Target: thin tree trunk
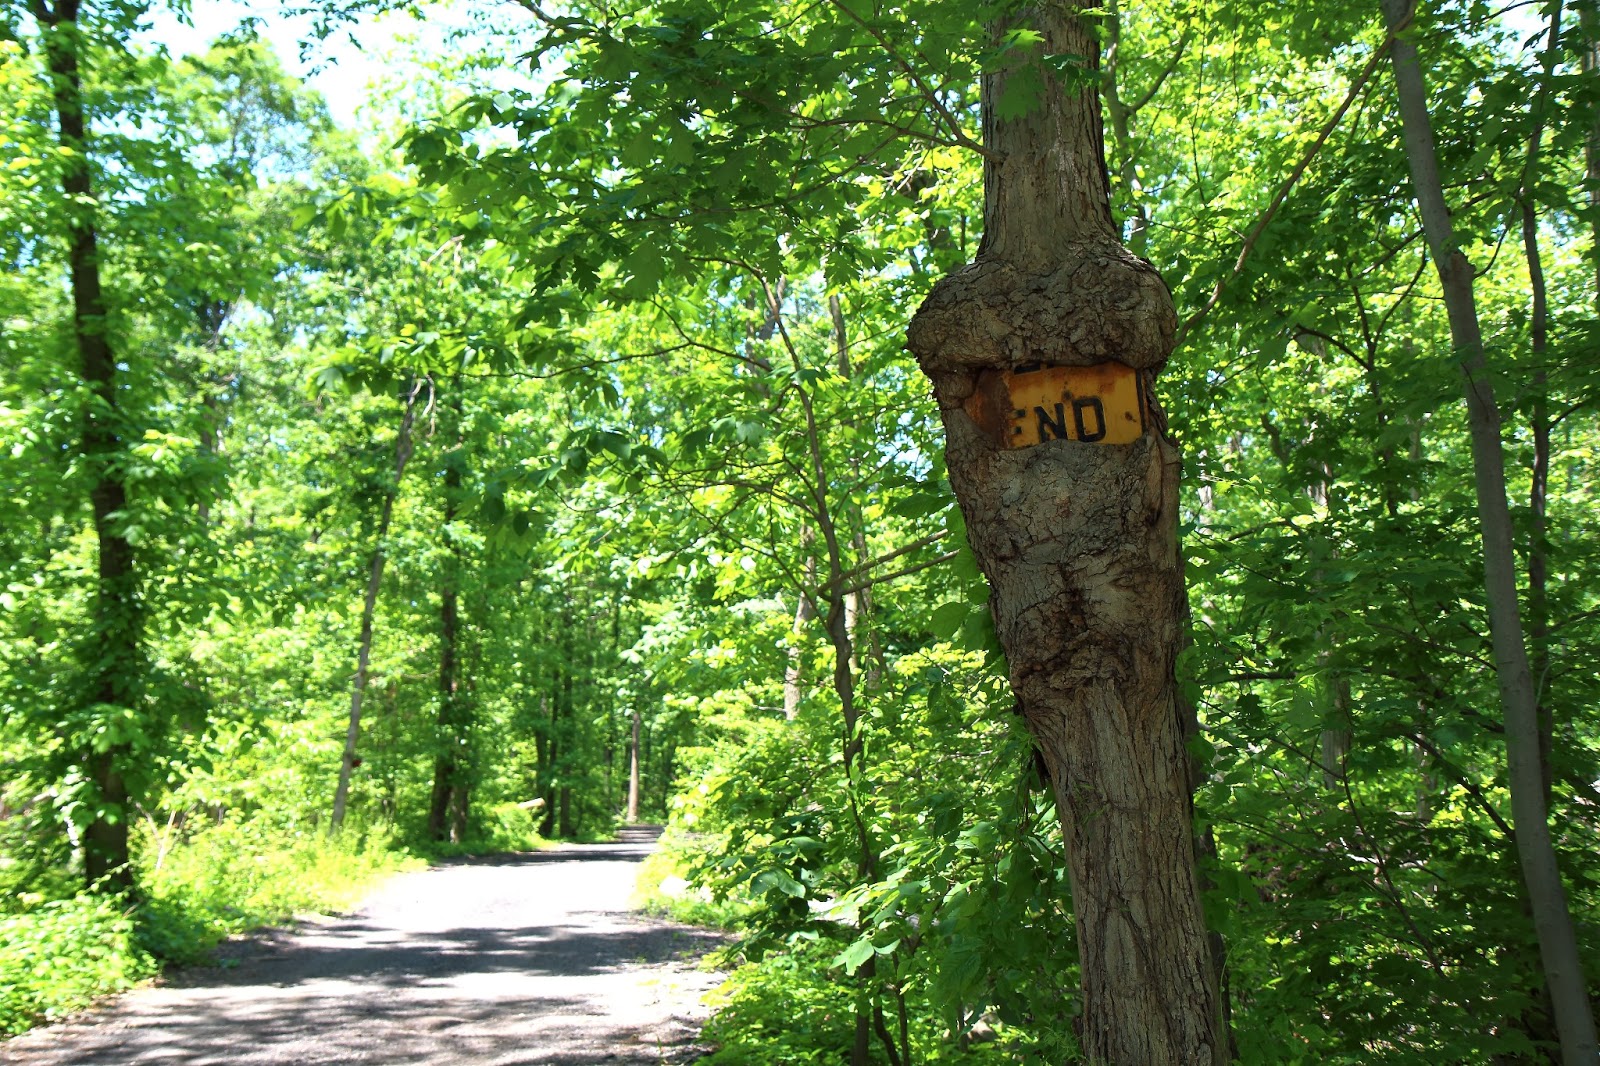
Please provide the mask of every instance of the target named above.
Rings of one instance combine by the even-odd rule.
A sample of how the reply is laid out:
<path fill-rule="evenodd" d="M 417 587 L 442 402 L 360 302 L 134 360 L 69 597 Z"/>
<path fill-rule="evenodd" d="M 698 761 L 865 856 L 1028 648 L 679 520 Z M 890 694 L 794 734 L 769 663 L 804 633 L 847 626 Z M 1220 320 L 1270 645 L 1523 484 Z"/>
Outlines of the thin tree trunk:
<path fill-rule="evenodd" d="M 1097 79 L 1086 76 L 1065 87 L 1042 56 L 1087 57 L 1085 76 L 1098 70 L 1098 43 L 1078 13 L 1087 4 L 1031 7 L 995 27 L 996 34 L 1023 25 L 1043 35 L 1030 76 L 1044 79 L 1035 111 L 1003 120 L 996 107 L 1013 72 L 989 72 L 982 81 L 985 143 L 985 231 L 975 264 L 937 284 L 910 324 L 908 344 L 933 384 L 946 431 L 947 466 L 976 558 L 993 587 L 991 606 L 1019 705 L 1051 776 L 1066 847 L 1083 980 L 1080 1040 L 1086 1060 L 1116 1066 L 1213 1066 L 1227 1061 L 1229 1048 L 1218 969 L 1201 911 L 1188 751 L 1175 679 L 1175 659 L 1184 639 L 1185 595 L 1177 535 L 1179 459 L 1150 388 L 1173 348 L 1177 320 L 1169 292 L 1154 269 L 1119 245 L 1111 219 Z M 1140 436 L 1125 445 L 1055 438 L 1016 448 L 1011 381 L 1037 367 L 1098 367 L 1106 374 L 1137 374 Z"/>
<path fill-rule="evenodd" d="M 458 844 L 465 833 L 466 810 L 465 761 L 470 723 L 460 685 L 458 639 L 459 624 L 458 597 L 462 555 L 452 539 L 448 546 L 440 590 L 440 671 L 434 772 L 427 829 L 430 838 L 437 841 L 449 838 Z M 443 515 L 445 537 L 452 537 L 450 527 L 457 517 L 464 461 L 464 439 L 461 381 L 458 375 L 453 381 L 451 410 L 455 424 L 455 443 L 445 458 Z"/>
<path fill-rule="evenodd" d="M 626 821 L 630 824 L 637 824 L 639 820 L 641 773 L 640 745 L 642 724 L 640 710 L 634 706 L 631 718 L 631 738 L 629 748 L 630 763 Z"/>
<path fill-rule="evenodd" d="M 799 647 L 806 628 L 816 616 L 816 608 L 811 600 L 811 589 L 816 586 L 816 555 L 806 555 L 805 566 L 805 587 L 798 592 L 799 603 L 795 603 L 795 620 L 789 630 L 789 661 L 784 668 L 784 719 L 793 722 L 800 712 L 800 699 L 805 694 L 800 686 L 805 672 L 805 648 Z"/>
<path fill-rule="evenodd" d="M 1548 356 L 1548 305 L 1537 238 L 1537 219 L 1531 203 L 1525 199 L 1522 208 L 1522 231 L 1532 293 L 1530 351 L 1534 360 L 1530 420 L 1534 452 L 1529 496 L 1530 522 L 1527 561 L 1528 597 L 1528 635 L 1531 646 L 1530 671 L 1536 692 L 1539 741 L 1538 752 L 1544 802 L 1547 810 L 1553 797 L 1553 767 L 1554 713 L 1544 697 L 1550 673 L 1548 579 L 1548 481 L 1551 456 L 1551 427 L 1548 397 L 1548 374 L 1544 363 Z"/>
<path fill-rule="evenodd" d="M 875 876 L 877 856 L 858 798 L 866 790 L 861 763 L 863 744 L 855 679 L 854 656 L 845 578 L 846 568 L 839 531 L 832 517 L 826 461 L 811 396 L 803 385 L 796 388 L 805 420 L 811 480 L 808 489 L 813 506 L 812 515 L 822 536 L 827 566 L 825 629 L 834 653 L 834 690 L 840 701 L 842 718 L 842 760 L 845 773 L 846 798 L 857 840 L 857 880 L 870 883 Z M 870 960 L 857 970 L 858 992 L 850 1066 L 870 1066 L 873 1018 L 878 1008 L 871 987 L 876 960 Z M 778 295 L 768 289 L 769 316 L 797 365 L 798 355 L 784 329 Z"/>
<path fill-rule="evenodd" d="M 1595 306 L 1600 314 L 1600 109 L 1597 109 L 1586 135 L 1584 152 L 1586 181 L 1589 202 L 1593 220 L 1591 224 L 1591 254 L 1595 275 Z M 1580 31 L 1580 70 L 1592 81 L 1600 72 L 1600 13 L 1594 0 L 1581 0 L 1578 4 Z"/>
<path fill-rule="evenodd" d="M 1484 557 L 1486 596 L 1497 678 L 1504 716 L 1510 793 L 1517 847 L 1566 1066 L 1592 1066 L 1600 1053 L 1573 924 L 1551 839 L 1539 762 L 1538 700 L 1530 670 L 1517 595 L 1512 526 L 1507 501 L 1500 416 L 1487 363 L 1475 303 L 1472 267 L 1457 245 L 1440 177 L 1423 76 L 1409 26 L 1413 12 L 1407 0 L 1380 0 L 1385 20 L 1394 39 L 1391 55 L 1401 112 L 1403 139 L 1426 238 L 1439 277 L 1456 355 L 1462 365 Z"/>
<path fill-rule="evenodd" d="M 1553 798 L 1553 765 L 1554 713 L 1543 696 L 1548 682 L 1550 666 L 1549 637 L 1547 514 L 1549 469 L 1551 456 L 1551 424 L 1548 408 L 1548 300 L 1538 240 L 1538 220 L 1533 194 L 1539 176 L 1550 89 L 1561 40 L 1562 5 L 1558 2 L 1551 12 L 1548 42 L 1542 61 L 1542 79 L 1532 106 L 1533 128 L 1529 136 L 1527 156 L 1519 193 L 1522 237 L 1530 284 L 1530 352 L 1533 364 L 1530 422 L 1534 450 L 1530 489 L 1530 525 L 1527 558 L 1530 670 L 1538 702 L 1539 758 L 1544 800 L 1547 811 Z"/>
<path fill-rule="evenodd" d="M 824 543 L 828 565 L 826 631 L 834 652 L 834 688 L 841 705 L 843 724 L 842 751 L 848 804 L 856 832 L 858 849 L 858 879 L 869 882 L 875 877 L 876 857 L 859 803 L 859 761 L 863 745 L 856 696 L 848 596 L 844 591 L 844 561 L 838 534 L 829 513 L 828 486 L 817 427 L 809 395 L 802 389 L 799 393 L 806 419 L 813 467 L 813 494 L 819 527 Z M 869 987 L 874 971 L 872 960 L 858 970 L 859 989 L 850 1066 L 869 1066 L 874 1004 Z"/>
<path fill-rule="evenodd" d="M 556 835 L 557 797 L 556 784 L 559 763 L 564 756 L 561 734 L 563 719 L 562 702 L 563 678 L 570 661 L 570 645 L 567 638 L 568 628 L 563 617 L 560 630 L 560 659 L 552 664 L 549 682 L 549 715 L 543 726 L 543 741 L 540 750 L 539 785 L 544 803 L 539 833 L 544 838 L 552 838 Z"/>
<path fill-rule="evenodd" d="M 367 685 L 373 639 L 374 616 L 386 558 L 385 543 L 405 468 L 412 452 L 412 434 L 417 400 L 426 379 L 417 378 L 407 398 L 396 441 L 394 482 L 384 496 L 366 587 L 358 645 L 357 666 L 353 684 L 345 741 L 332 808 L 330 834 L 340 832 L 345 817 L 352 773 L 357 763 L 357 745 L 359 740 L 361 707 Z"/>
<path fill-rule="evenodd" d="M 617 748 L 618 716 L 620 709 L 618 688 L 613 687 L 608 690 L 608 708 L 605 716 L 607 733 L 604 755 L 604 777 L 603 794 L 608 805 L 614 795 L 613 786 Z M 619 662 L 622 652 L 620 629 L 621 603 L 620 594 L 614 594 L 612 602 L 612 622 L 611 643 L 607 653 L 608 661 Z"/>
<path fill-rule="evenodd" d="M 140 683 L 144 672 L 143 623 L 135 556 L 124 529 L 128 493 L 116 460 L 123 443 L 118 426 L 124 414 L 117 386 L 117 363 L 110 340 L 98 253 L 97 210 L 90 170 L 90 135 L 81 92 L 79 0 L 58 0 L 53 8 L 43 0 L 33 0 L 31 11 L 41 30 L 63 154 L 62 185 L 66 208 L 73 333 L 80 360 L 80 374 L 90 397 L 82 416 L 82 454 L 93 475 L 90 496 L 98 558 L 92 620 L 86 652 L 90 664 L 89 698 L 98 706 L 140 713 Z M 126 741 L 84 753 L 89 787 L 88 808 L 96 812 L 82 834 L 85 879 L 90 886 L 122 891 L 134 888 L 128 836 L 130 805 L 124 770 L 132 752 Z"/>
<path fill-rule="evenodd" d="M 816 584 L 816 560 L 814 555 L 807 555 L 805 567 L 804 587 L 797 591 L 798 600 L 791 631 L 791 644 L 787 651 L 787 660 L 784 679 L 783 708 L 785 719 L 791 721 L 796 718 L 803 693 L 802 685 L 804 650 L 801 644 L 806 628 L 816 615 L 812 592 Z M 803 541 L 809 543 L 814 536 L 808 527 L 803 534 Z"/>
<path fill-rule="evenodd" d="M 846 603 L 846 625 L 851 637 L 856 669 L 862 675 L 862 686 L 866 692 L 876 691 L 880 685 L 884 667 L 882 648 L 877 638 L 873 617 L 870 581 L 850 593 Z M 829 305 L 837 365 L 840 375 L 847 381 L 853 377 L 846 321 L 838 295 L 830 295 Z M 851 542 L 859 562 L 868 559 L 865 520 L 861 508 L 852 493 L 846 499 L 847 517 L 851 533 Z M 861 463 L 853 454 L 849 460 L 853 486 L 861 483 Z"/>
<path fill-rule="evenodd" d="M 573 725 L 576 717 L 574 671 L 576 664 L 576 650 L 571 639 L 573 624 L 570 607 L 564 614 L 564 630 L 568 636 L 565 642 L 567 656 L 562 668 L 561 693 L 558 707 L 562 714 L 556 731 L 560 741 L 559 754 L 552 768 L 557 780 L 555 809 L 556 815 L 555 830 L 560 837 L 569 839 L 572 835 L 570 771 L 574 764 L 573 751 L 575 740 Z"/>
<path fill-rule="evenodd" d="M 457 786 L 455 702 L 459 693 L 456 671 L 457 596 L 454 588 L 447 586 L 441 590 L 440 623 L 440 703 L 436 724 L 436 742 L 440 747 L 436 753 L 427 828 L 429 838 L 439 842 L 446 838 L 453 794 Z"/>

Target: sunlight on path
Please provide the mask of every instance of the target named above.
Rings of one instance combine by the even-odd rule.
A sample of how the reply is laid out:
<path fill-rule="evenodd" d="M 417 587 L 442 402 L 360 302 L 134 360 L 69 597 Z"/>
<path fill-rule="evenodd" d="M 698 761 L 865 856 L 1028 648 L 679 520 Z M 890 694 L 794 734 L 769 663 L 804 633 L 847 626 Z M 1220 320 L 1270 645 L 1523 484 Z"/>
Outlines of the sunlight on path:
<path fill-rule="evenodd" d="M 649 850 L 648 833 L 635 832 L 616 845 L 572 845 L 548 852 L 475 860 L 395 878 L 357 914 L 270 937 L 250 949 L 233 969 L 213 968 L 179 975 L 170 986 L 133 992 L 104 1011 L 0 1045 L 0 1062 L 29 1066 L 142 1066 L 146 1064 L 442 1064 L 668 1063 L 689 1061 L 704 1051 L 694 1041 L 706 1013 L 698 1000 L 719 978 L 696 969 L 693 958 L 717 943 L 714 934 L 631 915 L 626 907 L 640 860 Z"/>

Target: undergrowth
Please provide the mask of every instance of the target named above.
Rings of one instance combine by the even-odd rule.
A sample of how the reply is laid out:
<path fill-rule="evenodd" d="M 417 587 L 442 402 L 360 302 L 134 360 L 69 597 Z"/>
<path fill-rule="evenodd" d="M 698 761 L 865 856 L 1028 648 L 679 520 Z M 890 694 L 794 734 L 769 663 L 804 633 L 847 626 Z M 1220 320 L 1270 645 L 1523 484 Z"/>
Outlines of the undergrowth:
<path fill-rule="evenodd" d="M 420 867 L 424 862 L 402 851 L 386 833 L 349 830 L 333 841 L 313 831 L 299 833 L 255 822 L 230 820 L 195 831 L 146 836 L 141 848 L 141 898 L 137 903 L 114 895 L 86 894 L 49 898 L 41 893 L 16 893 L 0 902 L 0 1034 L 13 1034 L 59 1018 L 107 994 L 121 991 L 158 973 L 164 964 L 198 962 L 226 936 L 312 912 L 334 912 L 350 908 L 378 878 L 403 869 Z"/>
<path fill-rule="evenodd" d="M 198 961 L 223 938 L 250 928 L 286 921 L 297 914 L 351 909 L 376 879 L 399 870 L 421 867 L 425 862 L 402 851 L 387 832 L 350 828 L 332 840 L 316 830 L 291 832 L 248 821 L 229 820 L 196 833 L 155 861 L 150 849 L 144 849 L 149 867 L 139 879 L 148 897 L 138 912 L 140 945 L 162 961 L 181 963 Z"/>
<path fill-rule="evenodd" d="M 537 830 L 538 812 L 515 802 L 502 802 L 490 806 L 475 815 L 470 836 L 459 842 L 432 842 L 413 849 L 432 858 L 445 858 L 467 855 L 489 855 L 533 851 L 549 845 Z"/>
<path fill-rule="evenodd" d="M 689 924 L 729 930 L 737 928 L 740 920 L 752 906 L 746 899 L 734 898 L 718 901 L 706 889 L 692 884 L 690 880 L 695 864 L 704 846 L 691 835 L 669 828 L 658 847 L 642 862 L 632 899 L 633 906 L 647 913 Z"/>
<path fill-rule="evenodd" d="M 14 1034 L 83 1006 L 97 996 L 124 989 L 154 974 L 160 966 L 138 943 L 136 923 L 128 907 L 116 897 L 84 895 L 63 900 L 14 900 L 12 906 L 24 908 L 0 918 L 0 1034 Z"/>

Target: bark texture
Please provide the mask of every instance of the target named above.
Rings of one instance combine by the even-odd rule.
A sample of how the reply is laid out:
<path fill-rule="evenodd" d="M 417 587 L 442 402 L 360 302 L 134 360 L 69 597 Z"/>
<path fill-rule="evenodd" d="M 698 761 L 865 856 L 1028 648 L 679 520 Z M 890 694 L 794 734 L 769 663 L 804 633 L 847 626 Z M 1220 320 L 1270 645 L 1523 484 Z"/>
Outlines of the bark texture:
<path fill-rule="evenodd" d="M 465 459 L 461 383 L 459 376 L 451 383 L 453 398 L 448 410 L 455 427 L 455 443 L 445 458 L 443 493 L 444 534 L 450 540 L 440 584 L 440 652 L 439 703 L 436 721 L 436 750 L 427 831 L 432 840 L 459 842 L 465 838 L 470 807 L 469 774 L 472 709 L 463 688 L 461 678 L 459 584 L 462 561 L 451 528 L 456 519 L 461 494 Z"/>
<path fill-rule="evenodd" d="M 635 824 L 639 821 L 641 774 L 640 750 L 641 728 L 641 714 L 636 706 L 631 713 L 631 735 L 629 747 L 629 778 L 626 813 L 627 824 Z"/>
<path fill-rule="evenodd" d="M 123 443 L 118 429 L 122 414 L 117 382 L 119 373 L 109 334 L 99 265 L 97 207 L 90 168 L 88 122 L 83 101 L 78 0 L 60 0 L 52 7 L 43 0 L 34 0 L 30 9 L 42 32 L 61 146 L 66 156 L 61 182 L 67 211 L 68 265 L 73 310 L 72 329 L 80 360 L 80 373 L 90 397 L 84 409 L 80 450 L 93 474 L 90 497 L 98 555 L 91 634 L 85 657 L 92 664 L 88 697 L 103 709 L 135 707 L 140 702 L 139 681 L 143 673 L 143 617 L 134 552 L 124 529 L 127 491 L 116 460 Z M 131 747 L 125 741 L 84 753 L 86 775 L 94 794 L 87 797 L 93 814 L 83 833 L 84 871 L 88 885 L 126 891 L 134 886 L 128 835 L 129 794 L 124 773 Z"/>
<path fill-rule="evenodd" d="M 909 326 L 909 346 L 932 381 L 947 433 L 947 464 L 975 554 L 993 589 L 991 604 L 1019 705 L 1050 772 L 1065 837 L 1084 981 L 1080 1038 L 1088 1061 L 1133 1066 L 1223 1063 L 1229 1055 L 1218 978 L 1201 911 L 1192 820 L 1191 774 L 1173 673 L 1186 604 L 1177 538 L 1179 458 L 1147 386 L 1143 436 L 1124 446 L 1055 439 L 1013 450 L 969 412 L 968 399 L 1007 371 L 1031 364 L 1086 367 L 1115 360 L 1141 372 L 1148 387 L 1172 350 L 1177 322 L 1170 294 L 1154 268 L 1118 244 L 1110 212 L 1094 64 L 1066 85 L 1049 72 L 1039 109 L 1009 122 L 996 115 L 1008 73 L 985 76 L 986 205 L 985 236 L 975 263 L 937 284 Z M 1017 17 L 1044 34 L 1047 54 L 1096 56 L 1097 44 L 1067 6 L 1032 7 Z"/>

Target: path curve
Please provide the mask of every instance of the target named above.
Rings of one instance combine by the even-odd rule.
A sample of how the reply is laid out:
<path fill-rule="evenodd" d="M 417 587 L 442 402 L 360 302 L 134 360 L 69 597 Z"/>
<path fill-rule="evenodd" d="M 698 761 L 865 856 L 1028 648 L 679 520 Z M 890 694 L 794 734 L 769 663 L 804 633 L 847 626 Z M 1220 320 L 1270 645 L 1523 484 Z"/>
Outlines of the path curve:
<path fill-rule="evenodd" d="M 318 920 L 248 940 L 224 966 L 180 970 L 160 986 L 137 990 L 81 1017 L 0 1044 L 0 1062 L 25 1066 L 327 1066 L 346 1064 L 469 1066 L 547 1066 L 600 1063 L 616 1066 L 689 1062 L 705 1052 L 696 1037 L 707 1012 L 698 1002 L 719 976 L 696 969 L 696 959 L 719 942 L 715 933 L 642 917 L 627 908 L 640 860 L 650 851 L 656 833 L 640 827 L 609 845 L 566 845 L 549 851 L 467 860 L 395 877 L 352 916 Z"/>

